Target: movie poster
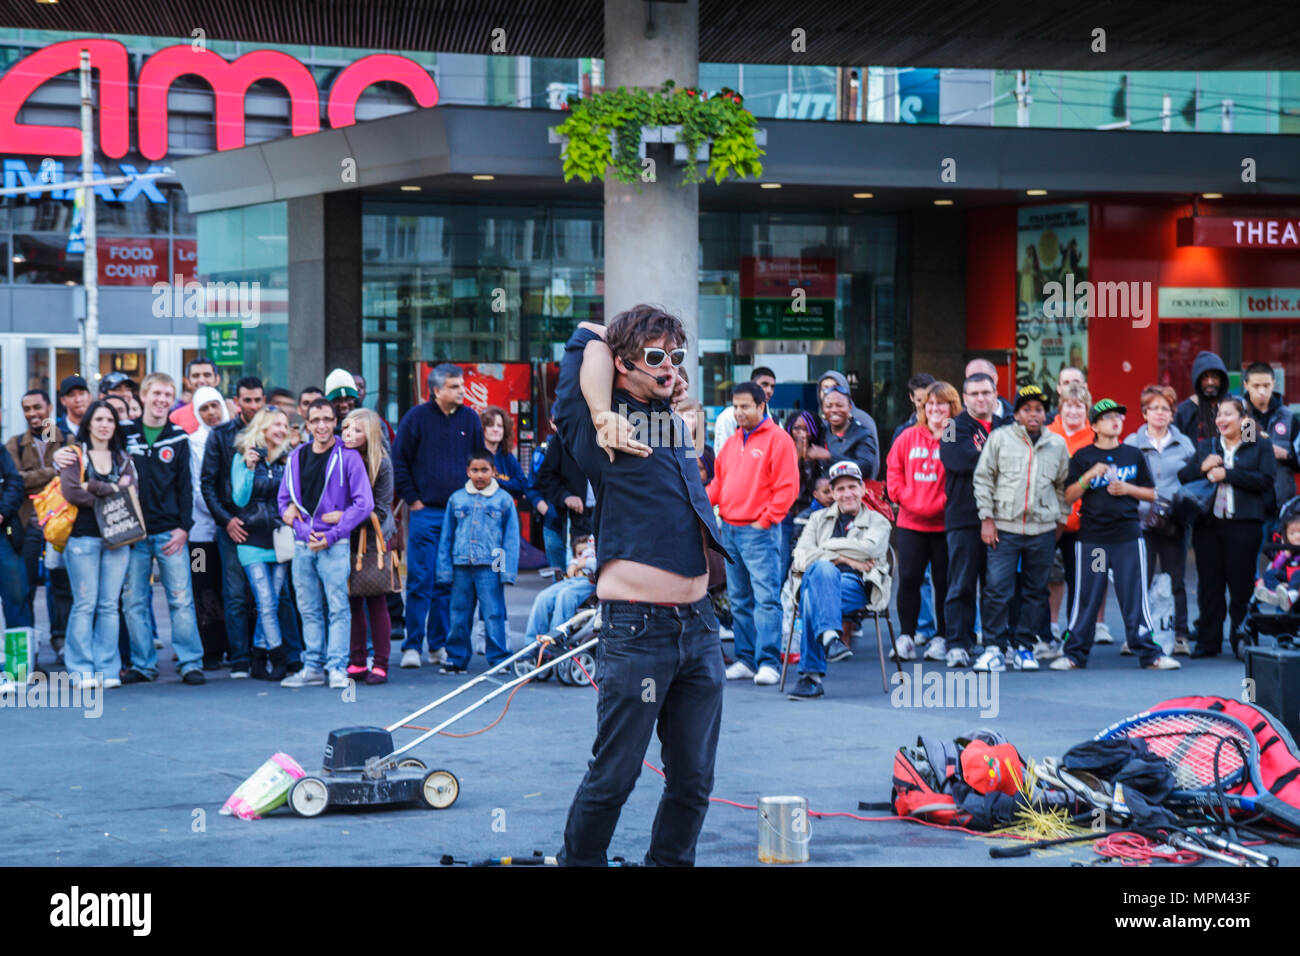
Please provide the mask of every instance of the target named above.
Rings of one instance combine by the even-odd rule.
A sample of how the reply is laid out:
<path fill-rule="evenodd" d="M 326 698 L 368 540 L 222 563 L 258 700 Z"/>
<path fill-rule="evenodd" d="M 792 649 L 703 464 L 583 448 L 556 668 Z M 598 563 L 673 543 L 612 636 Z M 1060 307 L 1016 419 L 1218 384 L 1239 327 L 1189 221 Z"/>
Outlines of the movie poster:
<path fill-rule="evenodd" d="M 1058 373 L 1063 366 L 1081 367 L 1087 377 L 1087 335 L 1088 317 L 1072 315 L 1073 309 L 1044 310 L 1044 285 L 1053 282 L 1065 284 L 1068 273 L 1074 275 L 1071 288 L 1088 279 L 1088 208 L 1086 203 L 1069 205 L 1021 207 L 1018 212 L 1016 373 L 1017 387 L 1036 384 L 1048 395 L 1053 406 L 1057 405 L 1056 386 Z"/>

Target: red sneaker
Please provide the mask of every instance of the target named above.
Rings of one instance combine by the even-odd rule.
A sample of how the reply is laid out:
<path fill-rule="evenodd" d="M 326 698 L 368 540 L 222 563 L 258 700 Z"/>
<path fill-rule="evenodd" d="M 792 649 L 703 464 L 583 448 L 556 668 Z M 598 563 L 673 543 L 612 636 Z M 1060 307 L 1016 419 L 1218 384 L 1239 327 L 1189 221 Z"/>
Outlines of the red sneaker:
<path fill-rule="evenodd" d="M 383 668 L 375 667 L 370 670 L 366 677 L 364 682 L 368 685 L 374 685 L 383 684 L 387 682 L 386 672 Z"/>

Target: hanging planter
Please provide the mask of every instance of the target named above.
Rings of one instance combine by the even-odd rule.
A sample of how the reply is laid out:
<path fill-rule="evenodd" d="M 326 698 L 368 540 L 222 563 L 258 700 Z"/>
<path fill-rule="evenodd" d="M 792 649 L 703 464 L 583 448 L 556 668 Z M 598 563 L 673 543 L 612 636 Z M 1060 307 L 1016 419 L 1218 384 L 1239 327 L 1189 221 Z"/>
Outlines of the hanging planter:
<path fill-rule="evenodd" d="M 761 176 L 765 131 L 758 129 L 753 114 L 744 108 L 741 95 L 725 87 L 711 98 L 696 88 L 677 89 L 670 79 L 657 91 L 619 87 L 584 99 L 570 97 L 564 107 L 571 114 L 553 131 L 552 140 L 563 143 L 564 180 L 602 181 L 609 167 L 618 181 L 631 184 L 641 180 L 647 143 L 674 143 L 674 162 L 683 165 L 681 184 L 700 183 L 711 177 L 717 184 L 728 178 L 746 179 Z"/>

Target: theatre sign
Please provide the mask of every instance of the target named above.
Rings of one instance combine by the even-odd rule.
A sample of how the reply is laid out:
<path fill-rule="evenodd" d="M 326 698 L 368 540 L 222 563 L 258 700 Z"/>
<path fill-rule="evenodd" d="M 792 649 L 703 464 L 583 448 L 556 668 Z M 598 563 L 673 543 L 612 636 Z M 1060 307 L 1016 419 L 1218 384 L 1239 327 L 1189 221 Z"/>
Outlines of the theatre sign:
<path fill-rule="evenodd" d="M 323 113 L 332 129 L 355 124 L 357 102 L 367 88 L 381 82 L 404 86 L 419 107 L 435 106 L 440 96 L 434 79 L 422 65 L 397 54 L 369 54 L 341 69 L 323 100 L 310 68 L 289 54 L 274 50 L 251 51 L 230 62 L 217 53 L 188 44 L 160 49 L 145 59 L 134 84 L 137 151 L 149 161 L 163 160 L 168 151 L 168 95 L 174 82 L 182 76 L 196 76 L 209 84 L 215 94 L 215 148 L 220 151 L 245 146 L 245 96 L 256 81 L 275 81 L 289 94 L 291 134 L 297 136 L 320 131 Z M 87 38 L 58 42 L 33 53 L 12 65 L 0 79 L 0 155 L 81 156 L 80 132 L 78 127 L 18 122 L 19 111 L 43 83 L 79 69 L 81 51 L 87 51 L 98 82 L 99 151 L 114 160 L 124 158 L 131 149 L 130 60 L 126 47 L 116 40 Z"/>

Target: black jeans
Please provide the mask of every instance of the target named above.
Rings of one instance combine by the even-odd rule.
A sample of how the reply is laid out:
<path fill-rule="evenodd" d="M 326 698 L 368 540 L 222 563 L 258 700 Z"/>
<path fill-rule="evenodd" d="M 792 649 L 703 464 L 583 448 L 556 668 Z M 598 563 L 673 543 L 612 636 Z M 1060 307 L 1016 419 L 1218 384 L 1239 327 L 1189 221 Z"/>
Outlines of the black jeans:
<path fill-rule="evenodd" d="M 72 603 L 71 585 L 65 568 L 45 568 L 46 603 L 51 645 L 56 655 L 61 653 Z M 23 544 L 23 556 L 27 571 L 28 589 L 25 607 L 34 612 L 36 591 L 42 580 L 40 569 L 46 542 L 39 526 L 31 522 L 26 529 Z"/>
<path fill-rule="evenodd" d="M 1148 586 L 1158 570 L 1170 576 L 1175 613 L 1174 630 L 1176 637 L 1188 637 L 1188 609 L 1185 576 L 1187 558 L 1186 535 L 1184 526 L 1178 524 L 1176 534 L 1171 535 L 1155 532 L 1144 532 L 1143 536 L 1147 545 L 1148 567 Z"/>
<path fill-rule="evenodd" d="M 652 731 L 658 730 L 666 779 L 645 858 L 646 865 L 693 866 L 696 844 L 709 804 L 721 718 L 725 677 L 718 623 L 709 597 L 691 604 L 670 606 L 621 601 L 600 602 L 600 642 L 597 646 L 597 732 L 588 769 L 569 809 L 559 861 L 563 865 L 605 866 L 607 850 L 623 805 L 636 784 Z"/>
<path fill-rule="evenodd" d="M 945 601 L 948 590 L 948 548 L 944 532 L 924 532 L 898 527 L 896 531 L 896 545 L 899 565 L 898 574 L 897 609 L 902 633 L 910 636 L 915 635 L 922 602 L 921 591 L 927 566 L 931 567 L 936 634 L 946 635 Z"/>
<path fill-rule="evenodd" d="M 1230 620 L 1230 633 L 1235 633 L 1244 619 L 1252 592 L 1255 566 L 1254 557 L 1258 550 L 1261 533 L 1261 522 L 1248 520 L 1228 520 L 1206 516 L 1194 526 L 1192 538 L 1198 579 L 1197 592 L 1199 616 L 1196 639 L 1197 647 L 1214 651 L 1222 648 L 1224 616 Z M 1230 599 L 1225 603 L 1225 585 Z"/>
<path fill-rule="evenodd" d="M 974 626 L 977 585 L 983 585 L 986 559 L 986 547 L 982 541 L 979 525 L 945 532 L 948 551 L 948 589 L 944 607 L 947 628 L 946 645 L 947 649 L 960 648 L 970 653 L 974 647 Z"/>

